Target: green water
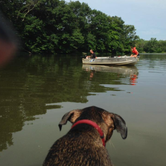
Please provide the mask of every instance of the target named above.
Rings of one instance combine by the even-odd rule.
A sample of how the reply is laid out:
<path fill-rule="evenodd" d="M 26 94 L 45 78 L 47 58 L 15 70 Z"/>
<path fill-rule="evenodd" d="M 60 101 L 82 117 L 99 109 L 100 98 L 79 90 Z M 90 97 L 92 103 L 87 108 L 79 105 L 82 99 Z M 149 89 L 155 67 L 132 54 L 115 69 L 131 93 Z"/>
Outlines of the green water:
<path fill-rule="evenodd" d="M 133 67 L 116 67 L 90 66 L 82 65 L 80 57 L 72 56 L 64 56 L 60 58 L 52 56 L 48 57 L 35 56 L 27 57 L 19 57 L 5 67 L 0 69 L 0 166 L 41 166 L 50 147 L 55 141 L 66 133 L 70 128 L 71 124 L 69 122 L 60 133 L 58 128 L 58 124 L 64 114 L 72 109 L 81 108 L 93 105 L 97 106 L 118 114 L 124 118 L 127 124 L 129 132 L 127 140 L 122 140 L 119 134 L 115 131 L 111 140 L 107 143 L 106 147 L 115 166 L 149 166 L 153 165 L 162 166 L 166 166 L 166 134 L 165 130 L 166 122 L 166 56 L 162 55 L 141 55 L 140 61 Z"/>

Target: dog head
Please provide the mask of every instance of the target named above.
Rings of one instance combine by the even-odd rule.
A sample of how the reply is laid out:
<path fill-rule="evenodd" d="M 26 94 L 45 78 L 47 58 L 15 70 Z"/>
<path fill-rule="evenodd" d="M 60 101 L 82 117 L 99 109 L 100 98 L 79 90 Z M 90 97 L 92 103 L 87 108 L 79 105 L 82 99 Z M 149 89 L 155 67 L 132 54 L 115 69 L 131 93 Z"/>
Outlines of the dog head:
<path fill-rule="evenodd" d="M 65 114 L 59 124 L 59 128 L 61 131 L 62 125 L 64 125 L 69 121 L 73 124 L 78 121 L 83 119 L 87 119 L 95 122 L 102 130 L 104 134 L 104 137 L 106 142 L 110 139 L 112 135 L 114 130 L 116 130 L 120 133 L 122 138 L 125 139 L 126 139 L 127 135 L 127 129 L 126 124 L 122 117 L 116 114 L 112 113 L 109 112 L 103 109 L 98 107 L 92 106 L 93 107 L 89 107 L 82 109 L 73 110 Z"/>

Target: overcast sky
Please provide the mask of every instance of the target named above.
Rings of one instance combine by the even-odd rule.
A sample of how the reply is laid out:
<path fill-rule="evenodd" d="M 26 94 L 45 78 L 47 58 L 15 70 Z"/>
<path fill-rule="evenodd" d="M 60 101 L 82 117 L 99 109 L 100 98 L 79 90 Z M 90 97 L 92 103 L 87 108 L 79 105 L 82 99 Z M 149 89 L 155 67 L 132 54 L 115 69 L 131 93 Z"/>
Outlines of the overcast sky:
<path fill-rule="evenodd" d="M 158 40 L 166 40 L 166 0 L 78 0 L 82 3 L 83 1 L 89 5 L 91 9 L 95 9 L 100 11 L 110 16 L 116 16 L 121 17 L 125 24 L 134 25 L 136 30 L 137 35 L 141 38 L 146 40 L 150 40 L 151 38 L 155 38 Z M 65 0 L 66 2 L 70 2 L 70 0 Z M 77 0 L 73 0 L 71 1 L 75 1 Z"/>

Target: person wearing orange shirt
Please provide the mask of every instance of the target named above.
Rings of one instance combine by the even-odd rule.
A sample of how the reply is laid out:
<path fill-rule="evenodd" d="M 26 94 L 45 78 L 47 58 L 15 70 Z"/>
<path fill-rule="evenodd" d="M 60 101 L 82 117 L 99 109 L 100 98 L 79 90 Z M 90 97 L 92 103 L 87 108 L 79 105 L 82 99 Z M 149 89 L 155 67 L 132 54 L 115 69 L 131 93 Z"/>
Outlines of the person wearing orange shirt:
<path fill-rule="evenodd" d="M 137 51 L 136 47 L 131 47 L 131 50 L 133 54 L 132 53 L 130 57 L 135 57 L 139 56 L 139 52 Z"/>

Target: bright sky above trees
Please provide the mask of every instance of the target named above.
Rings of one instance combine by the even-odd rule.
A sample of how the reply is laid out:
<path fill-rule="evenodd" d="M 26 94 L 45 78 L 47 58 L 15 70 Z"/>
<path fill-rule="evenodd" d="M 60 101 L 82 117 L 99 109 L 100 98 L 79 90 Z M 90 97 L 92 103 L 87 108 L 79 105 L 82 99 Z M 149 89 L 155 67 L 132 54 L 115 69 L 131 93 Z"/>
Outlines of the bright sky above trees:
<path fill-rule="evenodd" d="M 115 0 L 79 0 L 80 2 L 84 2 L 86 3 L 93 9 L 99 10 L 108 15 L 121 17 L 125 22 L 125 24 L 133 25 L 135 26 L 137 35 L 141 38 L 146 40 L 150 40 L 151 38 L 155 38 L 158 40 L 166 40 L 166 13 L 165 15 L 166 9 L 166 0 Z M 65 1 L 70 2 L 70 0 Z M 73 0 L 71 1 L 75 1 L 77 0 Z"/>

